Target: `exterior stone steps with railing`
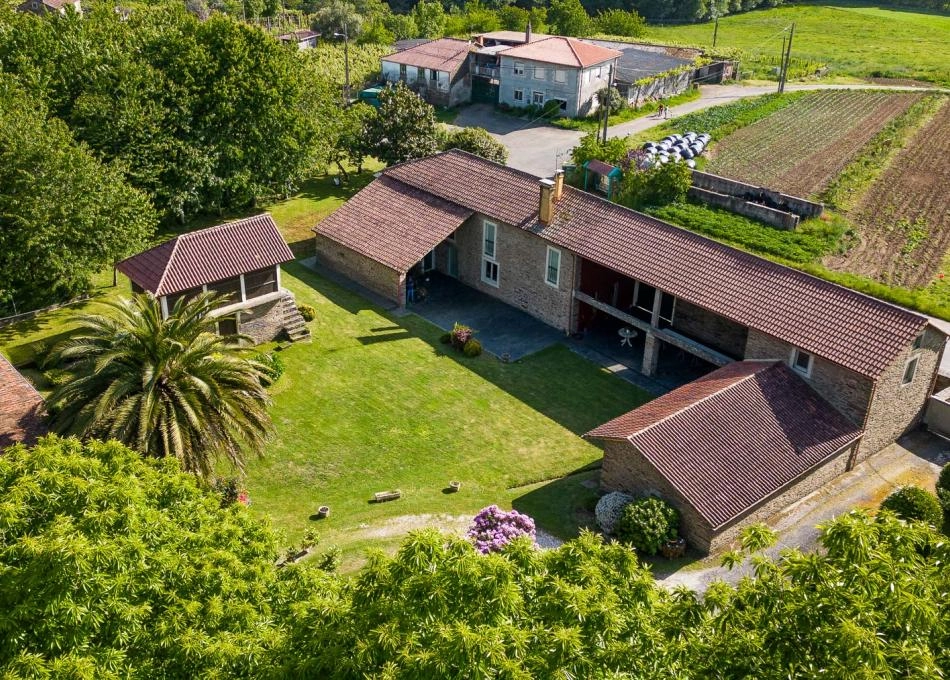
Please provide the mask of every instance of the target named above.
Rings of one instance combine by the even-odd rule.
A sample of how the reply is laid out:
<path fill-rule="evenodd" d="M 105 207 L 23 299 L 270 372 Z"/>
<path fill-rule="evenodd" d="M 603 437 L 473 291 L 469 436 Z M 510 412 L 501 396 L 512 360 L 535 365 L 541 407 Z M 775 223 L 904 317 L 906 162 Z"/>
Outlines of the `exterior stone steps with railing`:
<path fill-rule="evenodd" d="M 281 311 L 283 319 L 283 326 L 289 338 L 292 342 L 308 341 L 311 339 L 311 333 L 305 321 L 297 308 L 295 300 L 292 295 L 287 295 L 282 299 L 281 306 Z"/>

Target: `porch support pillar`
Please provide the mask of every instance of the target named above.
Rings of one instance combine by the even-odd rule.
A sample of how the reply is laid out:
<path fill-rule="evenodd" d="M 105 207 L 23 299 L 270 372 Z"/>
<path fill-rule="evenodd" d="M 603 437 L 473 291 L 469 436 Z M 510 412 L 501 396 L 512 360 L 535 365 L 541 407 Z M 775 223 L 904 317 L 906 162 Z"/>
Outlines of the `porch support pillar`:
<path fill-rule="evenodd" d="M 653 376 L 656 372 L 658 364 L 660 345 L 661 342 L 653 332 L 646 332 L 645 335 L 643 358 L 641 372 L 646 376 Z"/>
<path fill-rule="evenodd" d="M 663 292 L 660 288 L 656 288 L 654 298 L 652 309 L 651 320 L 650 322 L 653 327 L 659 327 Z"/>

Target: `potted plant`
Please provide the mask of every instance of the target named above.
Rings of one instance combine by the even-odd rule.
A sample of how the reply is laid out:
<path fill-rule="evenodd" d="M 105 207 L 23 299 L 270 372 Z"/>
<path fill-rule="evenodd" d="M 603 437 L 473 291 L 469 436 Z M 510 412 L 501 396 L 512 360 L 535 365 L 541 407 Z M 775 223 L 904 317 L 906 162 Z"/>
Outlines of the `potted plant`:
<path fill-rule="evenodd" d="M 449 487 L 452 492 L 456 492 L 460 490 L 461 485 L 461 481 L 450 481 L 449 486 Z"/>
<path fill-rule="evenodd" d="M 667 559 L 676 559 L 684 556 L 686 551 L 686 543 L 685 539 L 681 537 L 666 541 L 661 547 L 659 552 Z"/>
<path fill-rule="evenodd" d="M 330 510 L 329 506 L 324 505 L 319 507 L 317 513 L 317 517 L 321 519 L 328 517 Z"/>

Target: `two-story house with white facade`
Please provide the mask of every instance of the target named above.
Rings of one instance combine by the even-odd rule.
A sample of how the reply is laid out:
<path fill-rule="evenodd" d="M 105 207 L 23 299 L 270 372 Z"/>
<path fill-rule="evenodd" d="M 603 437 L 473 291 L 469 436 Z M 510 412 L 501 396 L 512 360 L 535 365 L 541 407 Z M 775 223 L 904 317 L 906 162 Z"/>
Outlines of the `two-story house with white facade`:
<path fill-rule="evenodd" d="M 469 102 L 471 98 L 471 80 L 469 68 L 469 54 L 474 48 L 468 41 L 449 38 L 444 38 L 423 43 L 383 57 L 381 61 L 382 78 L 389 83 L 404 82 L 430 104 L 448 107 Z"/>
<path fill-rule="evenodd" d="M 499 53 L 500 69 L 499 103 L 515 107 L 534 105 L 543 106 L 552 101 L 557 101 L 562 115 L 573 117 L 589 115 L 599 107 L 595 93 L 608 86 L 611 66 L 616 66 L 622 52 L 567 37 L 552 36 L 523 44 Z"/>

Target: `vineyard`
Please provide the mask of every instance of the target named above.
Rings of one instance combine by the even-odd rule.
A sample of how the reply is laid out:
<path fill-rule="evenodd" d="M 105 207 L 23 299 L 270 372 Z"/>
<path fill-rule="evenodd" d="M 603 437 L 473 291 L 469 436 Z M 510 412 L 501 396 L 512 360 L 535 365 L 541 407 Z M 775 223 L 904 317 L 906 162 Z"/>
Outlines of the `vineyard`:
<path fill-rule="evenodd" d="M 878 132 L 888 122 L 905 111 L 923 95 L 916 93 L 895 93 L 834 90 L 814 93 L 799 99 L 768 117 L 738 130 L 716 145 L 707 169 L 713 173 L 781 191 L 788 194 L 806 197 L 818 193 L 828 185 Z"/>
<path fill-rule="evenodd" d="M 849 217 L 858 228 L 859 242 L 846 256 L 831 263 L 835 268 L 872 277 L 891 284 L 911 288 L 925 286 L 933 280 L 950 246 L 950 162 L 950 101 L 946 101 L 934 116 L 901 151 L 864 194 Z"/>

